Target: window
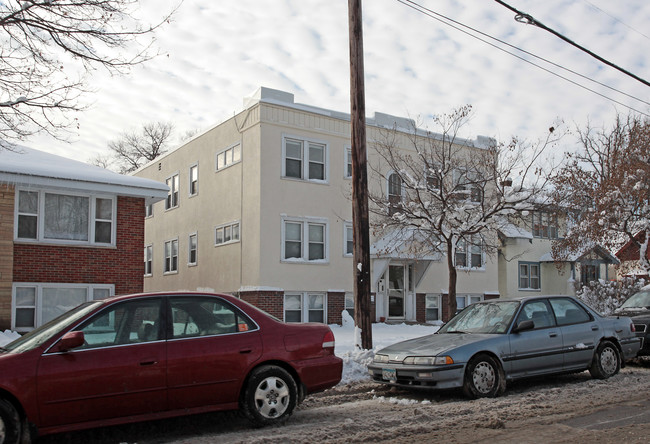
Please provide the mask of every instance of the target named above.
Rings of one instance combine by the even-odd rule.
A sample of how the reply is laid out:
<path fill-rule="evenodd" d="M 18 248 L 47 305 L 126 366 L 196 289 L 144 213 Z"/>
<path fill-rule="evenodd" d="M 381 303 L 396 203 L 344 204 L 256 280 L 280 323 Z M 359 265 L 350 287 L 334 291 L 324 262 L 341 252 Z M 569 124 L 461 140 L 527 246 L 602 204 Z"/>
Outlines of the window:
<path fill-rule="evenodd" d="M 215 229 L 215 246 L 231 243 L 238 242 L 240 239 L 240 226 L 239 221 L 235 223 L 231 223 L 226 225 L 220 226 Z"/>
<path fill-rule="evenodd" d="M 192 196 L 196 195 L 198 192 L 198 166 L 199 165 L 195 164 L 190 167 L 189 172 L 189 195 Z"/>
<path fill-rule="evenodd" d="M 83 331 L 85 343 L 77 349 L 87 349 L 140 343 L 160 340 L 162 336 L 160 319 L 161 305 L 161 298 L 131 301 L 114 305 L 94 316 L 77 330 Z"/>
<path fill-rule="evenodd" d="M 89 195 L 71 195 L 40 191 L 29 191 L 19 190 L 16 211 L 15 236 L 17 240 L 29 240 L 66 243 L 82 243 L 94 245 L 114 245 L 115 232 L 115 205 L 116 199 L 112 197 L 101 197 Z"/>
<path fill-rule="evenodd" d="M 532 213 L 533 221 L 533 236 L 539 238 L 558 239 L 558 224 L 556 215 L 548 212 L 539 211 Z"/>
<path fill-rule="evenodd" d="M 344 256 L 353 256 L 353 250 L 354 246 L 353 241 L 353 227 L 352 223 L 346 222 L 344 225 Z"/>
<path fill-rule="evenodd" d="M 164 273 L 172 273 L 178 271 L 178 241 L 176 238 L 175 240 L 171 240 L 164 243 Z"/>
<path fill-rule="evenodd" d="M 221 170 L 241 161 L 241 144 L 236 144 L 218 153 L 216 159 L 216 167 L 217 171 Z"/>
<path fill-rule="evenodd" d="M 396 173 L 391 173 L 388 177 L 388 214 L 393 215 L 400 210 L 402 201 L 403 194 L 402 180 L 400 176 Z"/>
<path fill-rule="evenodd" d="M 456 267 L 465 268 L 480 269 L 484 267 L 484 258 L 481 240 L 476 236 L 471 236 L 469 243 L 464 239 L 458 239 L 456 246 Z"/>
<path fill-rule="evenodd" d="M 425 172 L 426 181 L 428 190 L 436 192 L 440 190 L 441 186 L 441 182 L 442 176 L 441 168 L 435 164 L 434 168 L 430 168 L 429 170 Z"/>
<path fill-rule="evenodd" d="M 440 296 L 432 294 L 427 294 L 425 298 L 425 321 L 433 321 L 440 320 L 440 314 L 439 310 L 440 304 Z"/>
<path fill-rule="evenodd" d="M 326 319 L 325 305 L 326 295 L 318 293 L 296 293 L 294 294 L 286 294 L 284 297 L 284 312 L 285 322 L 317 322 L 324 323 Z"/>
<path fill-rule="evenodd" d="M 153 251 L 153 247 L 152 245 L 148 245 L 144 247 L 144 276 L 148 276 L 152 275 L 152 268 L 153 254 L 152 249 Z"/>
<path fill-rule="evenodd" d="M 165 202 L 165 208 L 166 210 L 178 207 L 179 201 L 179 175 L 177 174 L 168 178 L 166 181 L 167 186 L 170 188 L 167 198 Z"/>
<path fill-rule="evenodd" d="M 12 329 L 21 332 L 29 331 L 51 320 L 82 303 L 94 299 L 102 299 L 114 294 L 114 284 L 77 284 L 55 283 L 15 283 L 13 287 L 12 314 Z"/>
<path fill-rule="evenodd" d="M 145 218 L 148 218 L 153 216 L 153 204 L 146 204 L 145 207 Z"/>
<path fill-rule="evenodd" d="M 283 143 L 283 177 L 299 179 L 311 181 L 322 182 L 327 181 L 327 175 L 328 171 L 327 162 L 327 145 L 319 142 L 289 138 L 284 138 Z"/>
<path fill-rule="evenodd" d="M 354 320 L 354 308 L 355 304 L 354 297 L 354 293 L 346 293 L 345 295 L 344 308 L 349 314 Z"/>
<path fill-rule="evenodd" d="M 344 177 L 347 178 L 351 178 L 352 176 L 352 156 L 351 147 L 347 147 L 345 150 L 345 173 Z"/>
<path fill-rule="evenodd" d="M 558 325 L 567 325 L 588 322 L 592 320 L 591 316 L 579 305 L 575 302 L 569 299 L 557 298 L 551 298 L 550 302 L 556 317 Z"/>
<path fill-rule="evenodd" d="M 188 265 L 196 265 L 198 260 L 197 253 L 197 235 L 196 233 L 189 235 L 188 254 Z"/>
<path fill-rule="evenodd" d="M 592 282 L 598 281 L 600 277 L 600 272 L 599 274 L 600 269 L 599 265 L 591 264 L 581 264 L 581 273 L 580 271 L 581 281 L 582 285 L 588 285 Z"/>
<path fill-rule="evenodd" d="M 257 328 L 253 321 L 232 305 L 221 299 L 213 297 L 198 297 L 170 298 L 173 328 L 173 338 L 182 338 L 240 333 L 251 331 Z"/>
<path fill-rule="evenodd" d="M 535 263 L 519 262 L 519 290 L 541 290 L 540 269 L 540 263 Z"/>
<path fill-rule="evenodd" d="M 473 202 L 480 202 L 483 197 L 482 183 L 484 182 L 479 173 L 475 171 L 465 171 L 456 169 L 453 173 L 453 180 L 455 188 L 460 198 L 467 199 Z"/>
<path fill-rule="evenodd" d="M 287 260 L 316 261 L 325 261 L 328 259 L 327 234 L 327 223 L 325 222 L 287 219 L 283 221 L 283 232 L 282 259 Z"/>
<path fill-rule="evenodd" d="M 516 322 L 516 325 L 527 320 L 532 320 L 534 324 L 534 329 L 546 328 L 554 326 L 555 322 L 552 312 L 548 304 L 545 300 L 541 300 L 537 301 L 532 301 L 527 303 L 521 310 Z"/>
<path fill-rule="evenodd" d="M 483 299 L 482 296 L 472 295 L 458 295 L 456 296 L 457 308 L 457 312 L 474 303 L 479 302 Z"/>

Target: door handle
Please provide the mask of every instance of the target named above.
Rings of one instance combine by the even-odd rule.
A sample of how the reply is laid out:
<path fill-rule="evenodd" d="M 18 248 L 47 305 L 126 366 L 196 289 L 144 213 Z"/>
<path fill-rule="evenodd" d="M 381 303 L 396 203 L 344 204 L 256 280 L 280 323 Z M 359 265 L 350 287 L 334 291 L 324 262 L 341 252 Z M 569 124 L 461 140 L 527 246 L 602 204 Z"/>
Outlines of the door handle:
<path fill-rule="evenodd" d="M 596 331 L 599 330 L 599 327 L 595 325 L 592 325 L 591 328 L 592 331 Z"/>
<path fill-rule="evenodd" d="M 251 353 L 252 349 L 248 348 L 244 349 L 240 349 L 239 352 L 241 354 L 246 354 Z"/>
<path fill-rule="evenodd" d="M 553 332 L 551 332 L 550 334 L 549 332 L 549 337 L 553 338 L 557 337 L 557 333 Z"/>
<path fill-rule="evenodd" d="M 149 366 L 157 364 L 157 361 L 153 360 L 149 361 L 146 361 L 140 362 L 140 366 Z"/>

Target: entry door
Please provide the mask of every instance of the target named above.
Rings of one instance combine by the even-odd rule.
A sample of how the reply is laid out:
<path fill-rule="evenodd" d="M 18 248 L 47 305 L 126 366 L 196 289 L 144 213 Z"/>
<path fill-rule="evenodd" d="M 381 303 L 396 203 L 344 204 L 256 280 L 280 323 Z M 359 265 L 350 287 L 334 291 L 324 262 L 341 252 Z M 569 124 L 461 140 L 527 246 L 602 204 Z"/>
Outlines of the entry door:
<path fill-rule="evenodd" d="M 389 318 L 404 318 L 405 314 L 405 306 L 404 302 L 405 288 L 405 267 L 402 265 L 390 265 L 388 272 L 389 275 L 388 280 L 388 304 Z"/>

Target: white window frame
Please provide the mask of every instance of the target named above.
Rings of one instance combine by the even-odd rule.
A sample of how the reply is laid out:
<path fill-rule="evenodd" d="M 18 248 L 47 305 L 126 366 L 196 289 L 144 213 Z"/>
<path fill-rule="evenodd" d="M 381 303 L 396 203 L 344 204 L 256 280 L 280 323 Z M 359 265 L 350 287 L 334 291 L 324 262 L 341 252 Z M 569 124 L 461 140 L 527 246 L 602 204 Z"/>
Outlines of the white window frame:
<path fill-rule="evenodd" d="M 178 257 L 179 251 L 178 238 L 170 239 L 164 242 L 163 249 L 163 275 L 175 274 L 178 273 Z M 168 265 L 167 247 L 168 243 L 170 252 L 169 261 Z M 175 268 L 173 267 L 174 263 L 174 257 L 176 258 L 176 264 Z M 176 254 L 174 255 L 174 243 L 176 247 Z"/>
<path fill-rule="evenodd" d="M 322 311 L 316 309 L 310 310 L 309 305 L 309 296 L 312 295 L 322 297 L 323 305 L 322 309 L 323 317 L 322 324 L 327 324 L 327 293 L 315 291 L 316 292 L 286 292 L 283 298 L 283 321 L 286 322 L 286 296 L 300 296 L 300 301 L 301 323 L 308 322 L 319 322 L 317 321 L 310 321 L 309 315 L 311 311 Z"/>
<path fill-rule="evenodd" d="M 281 223 L 281 261 L 288 263 L 310 263 L 317 264 L 329 263 L 329 221 L 325 218 L 303 218 L 283 216 Z M 285 245 L 286 247 L 286 223 L 301 224 L 301 256 L 298 258 L 286 258 Z M 323 258 L 317 259 L 309 260 L 309 229 L 310 225 L 316 225 L 323 226 L 324 245 Z"/>
<path fill-rule="evenodd" d="M 351 179 L 352 177 L 352 150 L 351 146 L 346 146 L 344 152 L 344 178 L 347 179 Z"/>
<path fill-rule="evenodd" d="M 425 296 L 425 322 L 434 321 L 442 321 L 442 299 L 440 294 L 427 293 Z M 432 309 L 437 310 L 437 319 L 429 319 L 427 316 L 427 310 Z M 429 308 L 429 300 L 435 300 L 437 306 Z"/>
<path fill-rule="evenodd" d="M 165 200 L 165 210 L 168 211 L 173 209 L 178 208 L 179 204 L 180 186 L 180 176 L 179 172 L 176 172 L 170 176 L 166 178 L 166 184 L 169 188 L 168 194 Z"/>
<path fill-rule="evenodd" d="M 46 189 L 32 189 L 16 188 L 16 194 L 14 216 L 14 240 L 20 242 L 74 245 L 90 245 L 99 247 L 103 246 L 112 247 L 116 245 L 117 220 L 117 196 L 91 193 L 84 193 L 55 191 Z M 87 240 L 60 239 L 58 238 L 46 237 L 45 230 L 45 205 L 46 195 L 68 196 L 86 198 L 88 199 L 88 225 L 87 230 L 88 236 Z M 20 191 L 29 192 L 33 192 L 38 194 L 38 211 L 36 214 L 19 212 Z M 25 216 L 36 217 L 36 238 L 19 237 L 19 216 Z M 95 242 L 96 230 L 97 222 L 107 222 L 111 224 L 111 238 L 110 242 Z M 96 212 L 98 199 L 111 200 L 111 219 L 99 219 Z"/>
<path fill-rule="evenodd" d="M 343 256 L 348 257 L 352 257 L 354 252 L 353 235 L 354 237 L 353 228 L 353 222 L 346 221 L 343 225 Z M 352 242 L 352 251 L 348 252 L 348 245 Z M 353 231 L 350 234 L 349 231 Z"/>
<path fill-rule="evenodd" d="M 153 272 L 153 244 L 149 244 L 144 247 L 144 264 L 145 262 L 144 271 L 144 276 L 152 276 Z M 149 264 L 149 270 L 146 269 Z"/>
<path fill-rule="evenodd" d="M 518 262 L 518 289 L 525 291 L 541 291 L 541 263 L 537 262 L 523 261 Z M 537 266 L 537 274 L 535 277 L 532 273 L 532 266 Z M 526 286 L 521 286 L 521 281 L 522 277 L 525 278 L 528 285 Z M 531 285 L 532 281 L 536 277 L 538 284 L 537 288 Z M 527 274 L 523 275 L 521 271 L 522 266 L 525 266 L 527 269 Z"/>
<path fill-rule="evenodd" d="M 109 290 L 109 297 L 115 294 L 115 284 L 59 283 L 45 283 L 17 282 L 12 284 L 12 301 L 11 324 L 11 330 L 19 332 L 28 332 L 42 325 L 43 289 L 48 288 L 59 288 L 82 289 L 86 289 L 86 301 L 90 301 L 94 299 L 94 290 Z M 33 308 L 35 311 L 34 322 L 34 326 L 30 327 L 16 327 L 16 310 L 21 308 Z M 18 288 L 35 288 L 35 305 L 17 307 L 16 294 Z"/>
<path fill-rule="evenodd" d="M 188 170 L 188 196 L 191 197 L 198 195 L 199 179 L 199 171 L 198 162 L 191 165 Z M 193 170 L 196 174 L 196 179 L 193 181 Z"/>
<path fill-rule="evenodd" d="M 237 142 L 220 151 L 216 154 L 215 161 L 215 171 L 221 171 L 241 162 L 242 158 L 242 154 L 241 143 Z M 220 157 L 223 157 L 223 164 L 224 165 L 220 166 L 219 161 Z"/>
<path fill-rule="evenodd" d="M 329 184 L 329 169 L 330 165 L 329 158 L 329 144 L 327 141 L 290 135 L 282 135 L 282 178 L 286 179 L 325 184 Z M 286 145 L 287 141 L 299 142 L 301 145 L 301 177 L 287 176 L 286 165 L 287 154 L 286 153 Z M 313 179 L 309 178 L 309 167 L 311 161 L 309 155 L 310 144 L 323 146 L 323 179 Z"/>
<path fill-rule="evenodd" d="M 456 295 L 457 305 L 457 310 L 459 311 L 463 308 L 464 308 L 473 303 L 483 301 L 484 299 L 484 295 L 480 294 L 458 294 Z M 462 307 L 458 304 L 459 300 L 459 299 L 463 299 L 463 303 Z"/>
<path fill-rule="evenodd" d="M 241 230 L 240 221 L 235 221 L 229 223 L 216 226 L 214 231 L 215 235 L 214 240 L 214 246 L 220 246 L 227 245 L 235 243 L 240 242 L 241 238 Z M 229 232 L 229 238 L 230 239 L 226 240 L 226 236 Z"/>
<path fill-rule="evenodd" d="M 188 266 L 196 266 L 198 263 L 198 234 L 195 232 L 188 235 Z M 194 238 L 194 248 L 192 248 L 192 238 Z M 194 261 L 192 261 L 192 251 L 194 251 Z"/>
<path fill-rule="evenodd" d="M 470 270 L 485 270 L 485 263 L 486 255 L 484 246 L 481 241 L 479 246 L 474 244 L 473 237 L 468 241 L 463 239 L 459 239 L 456 244 L 456 249 L 454 252 L 455 255 L 454 260 L 457 269 Z M 481 263 L 481 267 L 472 267 L 472 255 L 478 254 L 472 251 L 473 248 L 480 248 Z M 457 264 L 457 254 L 458 244 L 462 242 L 464 247 L 465 260 L 465 264 Z"/>
<path fill-rule="evenodd" d="M 145 204 L 145 219 L 147 219 L 153 217 L 153 204 Z"/>

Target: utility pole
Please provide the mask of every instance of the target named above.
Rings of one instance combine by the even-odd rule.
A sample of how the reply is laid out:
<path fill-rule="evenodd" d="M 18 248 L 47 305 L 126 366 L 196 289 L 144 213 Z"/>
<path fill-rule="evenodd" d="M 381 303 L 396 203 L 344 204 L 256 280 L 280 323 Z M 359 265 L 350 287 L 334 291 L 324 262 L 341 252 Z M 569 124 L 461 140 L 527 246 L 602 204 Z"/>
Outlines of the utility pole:
<path fill-rule="evenodd" d="M 365 105 L 363 46 L 361 0 L 348 0 L 349 14 L 350 66 L 351 136 L 352 175 L 353 237 L 353 252 L 355 281 L 354 292 L 354 311 L 355 327 L 361 330 L 361 349 L 372 350 L 372 340 L 370 258 L 368 195 Z"/>

